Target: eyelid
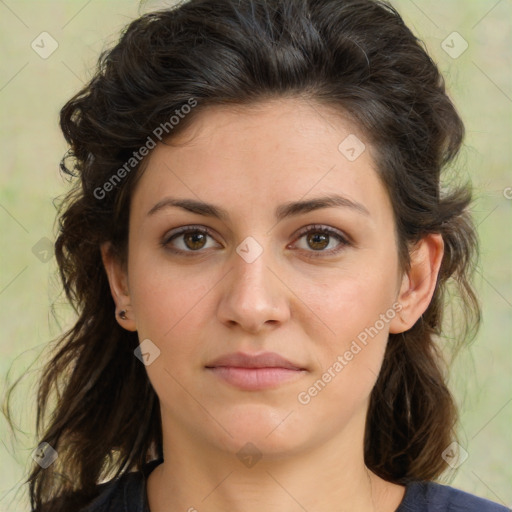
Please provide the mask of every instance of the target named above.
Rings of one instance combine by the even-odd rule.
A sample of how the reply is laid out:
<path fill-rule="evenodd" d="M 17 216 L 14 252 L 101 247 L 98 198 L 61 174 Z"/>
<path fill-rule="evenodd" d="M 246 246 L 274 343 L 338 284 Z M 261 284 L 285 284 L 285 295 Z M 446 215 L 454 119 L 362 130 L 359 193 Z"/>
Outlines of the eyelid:
<path fill-rule="evenodd" d="M 297 239 L 306 234 L 310 232 L 324 232 L 330 235 L 336 236 L 342 239 L 348 243 L 352 243 L 350 237 L 342 231 L 327 225 L 319 224 L 313 224 L 300 229 L 295 236 Z"/>
<path fill-rule="evenodd" d="M 326 225 L 314 224 L 301 228 L 295 235 L 292 245 L 304 236 L 312 232 L 318 232 L 327 234 L 328 236 L 336 238 L 339 242 L 339 246 L 333 249 L 316 251 L 312 250 L 303 250 L 308 253 L 308 257 L 317 257 L 334 255 L 340 251 L 346 246 L 353 245 L 352 237 L 337 229 Z M 187 232 L 197 232 L 205 234 L 209 236 L 216 241 L 213 231 L 208 227 L 201 225 L 185 225 L 174 229 L 164 235 L 161 245 L 169 251 L 180 254 L 188 253 L 193 254 L 202 254 L 206 250 L 200 249 L 196 251 L 190 250 L 183 250 L 168 247 L 169 243 L 174 239 Z"/>
<path fill-rule="evenodd" d="M 295 244 L 300 239 L 311 232 L 315 233 L 318 232 L 327 234 L 328 236 L 336 238 L 339 242 L 339 246 L 333 249 L 315 251 L 313 250 L 305 251 L 308 255 L 308 257 L 326 257 L 335 255 L 346 247 L 354 244 L 350 236 L 335 228 L 326 225 L 314 224 L 315 225 L 310 225 L 303 228 L 296 234 L 294 242 L 291 244 Z"/>
<path fill-rule="evenodd" d="M 170 231 L 165 234 L 163 238 L 164 241 L 169 241 L 175 237 L 186 232 L 192 231 L 196 231 L 204 233 L 213 236 L 213 232 L 205 226 L 199 225 L 184 225 L 186 226 L 181 226 Z"/>

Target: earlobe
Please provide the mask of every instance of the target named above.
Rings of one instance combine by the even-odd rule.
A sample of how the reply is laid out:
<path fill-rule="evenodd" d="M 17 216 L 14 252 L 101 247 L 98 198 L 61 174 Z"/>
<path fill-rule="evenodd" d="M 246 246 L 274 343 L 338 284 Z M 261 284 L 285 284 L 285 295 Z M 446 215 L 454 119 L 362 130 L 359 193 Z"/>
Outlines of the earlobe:
<path fill-rule="evenodd" d="M 136 331 L 135 319 L 131 307 L 131 298 L 129 293 L 127 275 L 126 270 L 121 263 L 115 253 L 110 242 L 105 242 L 100 248 L 103 264 L 109 283 L 111 293 L 116 306 L 115 316 L 120 326 L 130 331 Z"/>
<path fill-rule="evenodd" d="M 419 241 L 410 253 L 410 269 L 403 277 L 397 301 L 401 304 L 402 308 L 390 324 L 390 333 L 397 333 L 403 332 L 411 328 L 427 309 L 429 305 L 435 290 L 444 252 L 444 244 L 441 233 L 428 235 Z"/>

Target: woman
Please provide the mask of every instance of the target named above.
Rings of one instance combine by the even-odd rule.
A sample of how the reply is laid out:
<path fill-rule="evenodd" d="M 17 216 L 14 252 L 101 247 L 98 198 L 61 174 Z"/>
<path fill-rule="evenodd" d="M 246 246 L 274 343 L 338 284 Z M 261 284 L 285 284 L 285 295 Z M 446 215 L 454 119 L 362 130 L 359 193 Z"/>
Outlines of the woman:
<path fill-rule="evenodd" d="M 475 334 L 480 312 L 470 280 L 476 248 L 475 230 L 467 211 L 472 196 L 468 186 L 451 189 L 440 186 L 441 171 L 457 156 L 465 131 L 434 63 L 391 5 L 371 0 L 192 0 L 170 9 L 144 15 L 130 24 L 115 47 L 102 55 L 95 77 L 61 109 L 61 127 L 72 151 L 61 167 L 75 178 L 75 186 L 61 206 L 56 253 L 64 287 L 79 316 L 75 326 L 62 337 L 60 350 L 47 367 L 39 392 L 39 411 L 47 411 L 49 394 L 60 385 L 59 401 L 49 424 L 45 425 L 30 484 L 33 511 L 245 511 L 500 511 L 506 508 L 433 481 L 459 457 L 454 435 L 456 408 L 447 386 L 437 342 L 446 327 L 443 321 L 447 286 L 458 288 L 466 329 L 457 336 L 461 344 Z"/>

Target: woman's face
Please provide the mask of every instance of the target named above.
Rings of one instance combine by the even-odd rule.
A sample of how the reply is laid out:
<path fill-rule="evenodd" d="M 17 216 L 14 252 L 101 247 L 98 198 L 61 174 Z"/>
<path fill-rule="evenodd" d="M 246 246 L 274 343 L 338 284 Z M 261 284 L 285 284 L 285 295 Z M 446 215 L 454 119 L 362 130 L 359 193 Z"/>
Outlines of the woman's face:
<path fill-rule="evenodd" d="M 186 132 L 169 145 L 159 144 L 148 157 L 147 167 L 131 198 L 127 286 L 130 304 L 129 317 L 143 344 L 149 378 L 160 400 L 164 429 L 177 439 L 187 435 L 215 447 L 236 452 L 249 442 L 267 455 L 308 449 L 349 431 L 360 441 L 370 393 L 379 373 L 388 335 L 398 318 L 401 278 L 392 210 L 388 194 L 379 179 L 364 134 L 347 121 L 315 103 L 288 99 L 269 101 L 254 108 L 211 107 L 202 112 Z M 271 352 L 287 360 L 288 365 L 276 359 L 215 361 L 231 354 L 257 355 Z"/>

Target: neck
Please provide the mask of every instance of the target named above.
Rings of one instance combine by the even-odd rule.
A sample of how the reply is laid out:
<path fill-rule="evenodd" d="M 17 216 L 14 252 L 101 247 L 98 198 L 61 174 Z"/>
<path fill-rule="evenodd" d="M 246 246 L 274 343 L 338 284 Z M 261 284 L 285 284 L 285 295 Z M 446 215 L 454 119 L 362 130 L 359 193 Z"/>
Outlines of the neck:
<path fill-rule="evenodd" d="M 256 447 L 246 446 L 242 454 L 232 450 L 222 450 L 210 443 L 203 443 L 188 432 L 182 432 L 173 424 L 172 437 L 164 427 L 164 462 L 150 474 L 147 484 L 148 501 L 151 512 L 205 511 L 218 512 L 228 510 L 232 512 L 303 512 L 308 509 L 323 512 L 393 512 L 403 498 L 404 488 L 384 481 L 368 470 L 364 463 L 362 438 L 346 433 L 314 447 L 292 453 L 260 452 Z M 361 432 L 365 429 L 354 429 Z"/>

